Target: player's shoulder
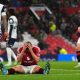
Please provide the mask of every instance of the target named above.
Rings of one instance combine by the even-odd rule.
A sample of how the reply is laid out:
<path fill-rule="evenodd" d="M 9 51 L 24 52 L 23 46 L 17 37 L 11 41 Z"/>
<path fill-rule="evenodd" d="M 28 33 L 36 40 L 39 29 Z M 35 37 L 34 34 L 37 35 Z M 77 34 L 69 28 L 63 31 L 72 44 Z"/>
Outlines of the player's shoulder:
<path fill-rule="evenodd" d="M 22 46 L 18 48 L 17 51 L 19 53 L 22 51 L 23 47 L 24 46 Z"/>
<path fill-rule="evenodd" d="M 13 15 L 8 18 L 17 19 L 16 16 Z"/>
<path fill-rule="evenodd" d="M 0 4 L 0 9 L 2 9 L 4 5 L 2 4 Z"/>
<path fill-rule="evenodd" d="M 33 46 L 33 50 L 35 50 L 39 52 L 40 52 L 40 48 L 37 46 Z"/>
<path fill-rule="evenodd" d="M 0 6 L 4 6 L 4 5 L 0 3 Z"/>

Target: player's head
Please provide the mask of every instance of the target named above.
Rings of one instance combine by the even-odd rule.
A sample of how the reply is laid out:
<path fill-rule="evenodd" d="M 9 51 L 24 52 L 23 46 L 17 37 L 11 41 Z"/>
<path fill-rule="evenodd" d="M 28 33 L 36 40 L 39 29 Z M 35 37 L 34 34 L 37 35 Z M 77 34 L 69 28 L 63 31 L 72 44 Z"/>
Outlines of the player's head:
<path fill-rule="evenodd" d="M 24 44 L 28 45 L 28 44 L 32 45 L 33 44 L 29 41 L 28 41 Z"/>
<path fill-rule="evenodd" d="M 15 10 L 13 8 L 9 8 L 8 11 L 9 15 L 16 15 Z"/>
<path fill-rule="evenodd" d="M 26 47 L 29 45 L 33 46 L 32 45 L 32 43 L 28 41 L 26 42 L 25 42 L 23 46 L 27 46 Z"/>
<path fill-rule="evenodd" d="M 31 42 L 27 41 L 29 42 L 25 42 L 24 45 L 26 47 L 26 51 L 25 52 L 29 51 L 29 46 L 32 46 Z"/>

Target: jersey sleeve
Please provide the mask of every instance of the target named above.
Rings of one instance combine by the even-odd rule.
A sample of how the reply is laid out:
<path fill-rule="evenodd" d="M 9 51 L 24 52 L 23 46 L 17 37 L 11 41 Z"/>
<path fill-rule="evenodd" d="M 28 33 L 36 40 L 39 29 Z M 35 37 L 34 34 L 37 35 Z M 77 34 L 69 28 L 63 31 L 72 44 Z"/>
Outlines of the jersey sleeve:
<path fill-rule="evenodd" d="M 36 46 L 32 48 L 34 49 L 33 50 L 37 57 L 40 57 L 40 48 Z"/>
<path fill-rule="evenodd" d="M 17 52 L 20 53 L 21 53 L 21 52 L 23 48 L 24 47 L 21 47 L 17 49 Z"/>
<path fill-rule="evenodd" d="M 6 15 L 6 12 L 7 10 L 5 6 L 3 6 L 1 13 L 2 16 Z"/>

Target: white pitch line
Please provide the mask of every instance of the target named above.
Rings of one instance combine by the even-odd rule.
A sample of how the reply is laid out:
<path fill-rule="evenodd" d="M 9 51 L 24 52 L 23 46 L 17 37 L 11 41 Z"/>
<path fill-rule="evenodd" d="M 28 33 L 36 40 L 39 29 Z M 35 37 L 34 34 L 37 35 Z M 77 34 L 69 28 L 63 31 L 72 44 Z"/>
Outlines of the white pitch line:
<path fill-rule="evenodd" d="M 68 75 L 66 76 L 76 75 L 80 75 L 80 73 L 75 73 L 69 74 L 71 73 L 67 74 L 62 73 L 64 74 L 60 73 L 62 74 L 57 74 L 51 73 L 53 74 L 48 74 L 51 75 L 61 76 L 65 75 L 64 76 Z"/>
<path fill-rule="evenodd" d="M 80 71 L 80 70 L 76 70 L 66 69 L 49 69 L 52 70 L 59 70 L 63 71 L 61 70 L 66 71 Z"/>
<path fill-rule="evenodd" d="M 61 74 L 54 74 L 54 73 L 51 74 L 51 73 L 50 74 L 43 74 L 45 76 L 47 75 L 48 76 L 48 75 L 53 75 L 53 76 L 72 76 L 72 75 L 79 75 L 80 76 L 80 73 L 73 73 L 71 74 L 69 73 L 69 74 L 64 74 L 64 73 L 63 74 L 62 73 Z M 3 77 L 4 76 L 5 77 L 5 76 L 13 76 L 13 75 L 2 75 L 1 73 L 0 77 L 2 76 Z M 37 75 L 38 76 L 38 75 L 42 75 L 42 74 L 33 74 L 35 76 Z M 30 75 L 23 75 L 23 76 L 30 76 Z M 22 75 L 17 75 L 17 76 L 22 76 Z M 15 75 L 14 75 L 15 76 Z"/>

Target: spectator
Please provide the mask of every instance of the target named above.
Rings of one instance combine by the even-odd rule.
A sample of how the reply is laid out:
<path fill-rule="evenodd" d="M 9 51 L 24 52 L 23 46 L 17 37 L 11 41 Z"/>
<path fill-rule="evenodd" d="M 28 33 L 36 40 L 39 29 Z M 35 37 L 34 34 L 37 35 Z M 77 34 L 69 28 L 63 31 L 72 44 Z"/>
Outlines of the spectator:
<path fill-rule="evenodd" d="M 66 19 L 64 18 L 63 17 L 60 25 L 61 34 L 65 37 L 66 33 L 65 33 L 67 25 L 69 24 L 66 23 Z"/>
<path fill-rule="evenodd" d="M 60 54 L 68 54 L 68 51 L 66 49 L 59 46 L 54 50 L 55 53 Z"/>
<path fill-rule="evenodd" d="M 58 34 L 60 34 L 60 32 L 57 28 L 56 24 L 52 21 L 51 20 L 49 24 L 50 26 L 50 33 L 54 36 Z"/>

